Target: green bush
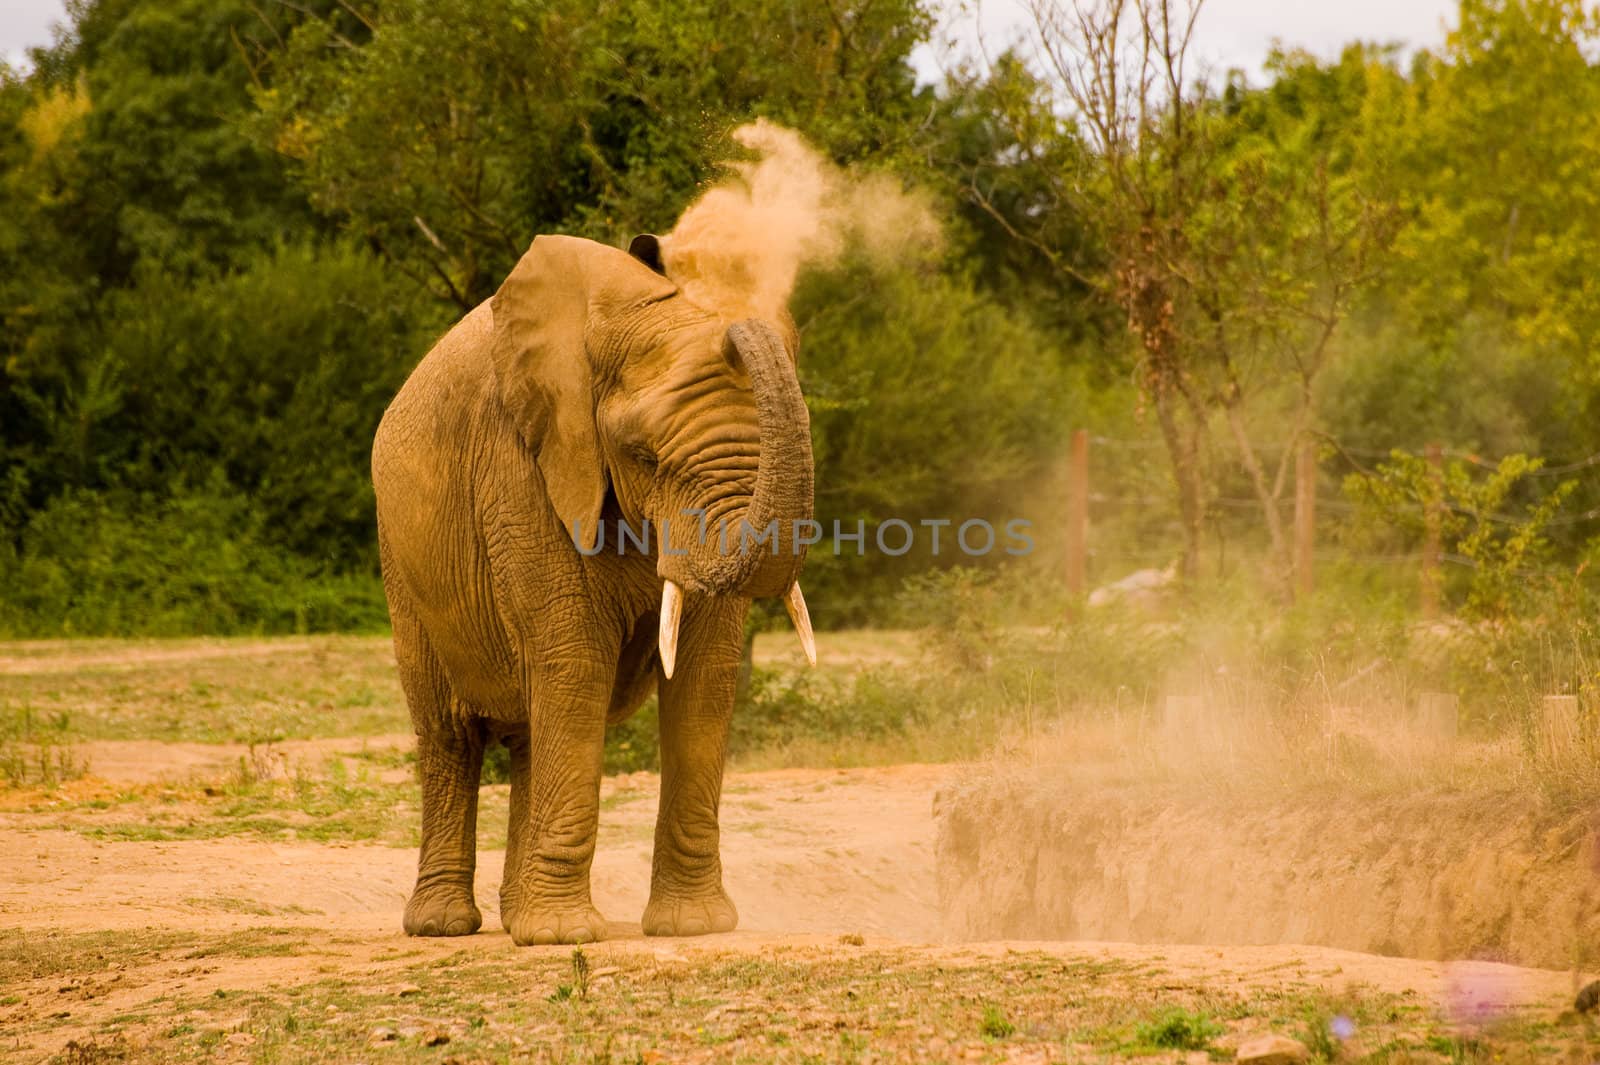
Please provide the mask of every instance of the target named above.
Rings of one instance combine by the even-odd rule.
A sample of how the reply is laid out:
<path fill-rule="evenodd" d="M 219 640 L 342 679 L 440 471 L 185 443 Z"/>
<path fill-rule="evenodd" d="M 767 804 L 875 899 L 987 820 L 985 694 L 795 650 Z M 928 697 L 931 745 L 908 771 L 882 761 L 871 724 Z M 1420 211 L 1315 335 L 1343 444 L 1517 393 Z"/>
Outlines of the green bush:
<path fill-rule="evenodd" d="M 1175 1050 L 1193 1051 L 1205 1049 L 1214 1038 L 1224 1033 L 1225 1028 L 1203 1013 L 1175 1007 L 1164 1010 L 1148 1020 L 1137 1025 L 1134 1034 L 1135 1044 L 1139 1046 Z"/>
<path fill-rule="evenodd" d="M 248 501 L 214 480 L 207 488 L 165 496 L 85 492 L 68 492 L 34 515 L 23 532 L 20 546 L 0 553 L 0 633 L 14 638 L 90 634 L 140 636 L 381 630 L 388 620 L 380 579 L 373 572 L 333 572 L 266 541 L 262 517 Z"/>

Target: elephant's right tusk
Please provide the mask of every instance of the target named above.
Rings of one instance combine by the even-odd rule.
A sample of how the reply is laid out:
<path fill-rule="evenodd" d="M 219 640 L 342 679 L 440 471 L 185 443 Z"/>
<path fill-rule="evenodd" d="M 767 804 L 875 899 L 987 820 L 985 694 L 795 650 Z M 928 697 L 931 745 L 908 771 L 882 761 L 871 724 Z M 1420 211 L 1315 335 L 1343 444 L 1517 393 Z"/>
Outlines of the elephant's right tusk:
<path fill-rule="evenodd" d="M 813 667 L 817 664 L 817 653 L 814 634 L 807 607 L 797 581 L 785 595 L 784 600 L 787 611 L 796 629 L 809 665 Z"/>
<path fill-rule="evenodd" d="M 663 670 L 666 678 L 671 680 L 675 667 L 676 649 L 682 602 L 682 590 L 673 582 L 668 580 L 664 582 L 660 612 L 660 623 L 658 645 Z"/>

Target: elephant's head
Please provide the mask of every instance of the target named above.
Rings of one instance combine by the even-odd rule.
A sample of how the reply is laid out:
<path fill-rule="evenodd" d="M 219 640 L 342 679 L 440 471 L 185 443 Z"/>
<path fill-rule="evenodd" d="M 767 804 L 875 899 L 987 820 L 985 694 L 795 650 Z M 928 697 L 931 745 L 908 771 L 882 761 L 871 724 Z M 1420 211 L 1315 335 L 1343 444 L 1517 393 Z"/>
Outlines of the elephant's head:
<path fill-rule="evenodd" d="M 636 530 L 649 522 L 663 586 L 661 648 L 665 671 L 671 677 L 682 592 L 753 597 L 783 596 L 813 662 L 814 644 L 797 582 L 813 511 L 813 472 L 808 418 L 793 364 L 797 339 L 791 322 L 731 321 L 686 299 L 662 272 L 655 238 L 638 238 L 629 253 L 571 236 L 539 236 L 493 298 L 495 372 L 505 413 L 536 455 L 551 505 L 580 548 L 594 550 L 608 496 Z"/>

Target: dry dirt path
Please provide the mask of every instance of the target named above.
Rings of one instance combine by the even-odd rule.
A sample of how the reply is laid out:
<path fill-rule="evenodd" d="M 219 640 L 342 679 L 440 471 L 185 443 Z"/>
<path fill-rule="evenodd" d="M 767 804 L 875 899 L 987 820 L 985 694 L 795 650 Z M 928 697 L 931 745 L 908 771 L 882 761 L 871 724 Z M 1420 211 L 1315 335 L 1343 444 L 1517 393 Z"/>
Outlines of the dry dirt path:
<path fill-rule="evenodd" d="M 566 950 L 513 947 L 499 926 L 496 899 L 504 852 L 480 853 L 477 890 L 486 930 L 463 940 L 408 941 L 399 931 L 399 916 L 414 873 L 414 851 L 374 845 L 226 839 L 162 842 L 104 841 L 73 831 L 37 829 L 37 813 L 0 813 L 0 943 L 25 940 L 33 951 L 60 950 L 61 960 L 10 957 L 11 986 L 0 976 L 0 1059 L 44 1061 L 74 1040 L 92 1040 L 110 1024 L 156 1039 L 172 1022 L 125 1022 L 169 1003 L 233 994 L 235 989 L 307 987 L 341 979 L 378 987 L 403 984 L 419 965 L 504 964 L 508 971 L 565 958 Z M 607 779 L 594 881 L 595 902 L 611 920 L 611 941 L 589 949 L 598 968 L 724 965 L 729 957 L 813 963 L 842 951 L 880 951 L 896 965 L 954 968 L 987 965 L 1021 950 L 1079 965 L 1105 962 L 1161 974 L 1162 988 L 1190 981 L 1230 992 L 1310 986 L 1334 990 L 1355 986 L 1409 995 L 1454 1010 L 1476 998 L 1552 1014 L 1573 994 L 1573 974 L 1494 965 L 1421 962 L 1301 946 L 1191 947 L 1090 943 L 942 943 L 934 876 L 932 802 L 935 791 L 961 770 L 930 765 L 848 770 L 787 770 L 732 774 L 725 790 L 724 848 L 728 889 L 742 912 L 739 933 L 691 940 L 647 940 L 638 931 L 649 880 L 651 832 L 660 781 L 650 773 Z M 94 764 L 140 780 L 206 769 L 189 745 L 147 744 L 119 761 L 101 749 Z M 229 1037 L 250 1034 L 251 1016 L 220 1020 Z M 326 755 L 365 741 L 316 741 L 309 753 Z M 252 1043 L 222 1046 L 248 1061 Z M 259 937 L 284 936 L 282 951 Z"/>
<path fill-rule="evenodd" d="M 143 842 L 97 840 L 72 831 L 30 829 L 33 813 L 0 813 L 0 925 L 83 929 L 216 927 L 217 914 L 231 910 L 290 917 L 327 929 L 373 931 L 394 925 L 414 880 L 415 852 L 386 846 L 226 839 Z M 724 792 L 725 881 L 741 912 L 741 929 L 771 933 L 854 933 L 925 940 L 937 937 L 937 898 L 933 874 L 931 797 L 947 768 L 905 766 L 870 770 L 781 770 L 731 775 Z M 593 871 L 594 899 L 619 934 L 637 930 L 648 892 L 651 844 L 660 778 L 643 772 L 605 780 L 601 834 Z M 505 852 L 493 850 L 478 854 L 477 895 L 487 928 L 498 931 L 498 891 Z M 181 765 L 196 766 L 187 745 L 140 744 L 140 748 L 175 746 Z M 363 741 L 316 741 L 319 753 L 340 751 Z"/>

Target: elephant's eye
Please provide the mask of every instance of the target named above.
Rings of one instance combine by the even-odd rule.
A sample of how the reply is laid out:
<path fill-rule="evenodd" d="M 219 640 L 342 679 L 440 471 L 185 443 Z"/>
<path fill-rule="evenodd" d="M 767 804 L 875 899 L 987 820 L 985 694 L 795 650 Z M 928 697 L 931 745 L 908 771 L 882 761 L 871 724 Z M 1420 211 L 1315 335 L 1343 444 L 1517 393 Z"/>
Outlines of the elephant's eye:
<path fill-rule="evenodd" d="M 658 466 L 658 459 L 654 452 L 643 446 L 636 445 L 629 449 L 630 457 L 647 471 L 654 472 Z"/>

